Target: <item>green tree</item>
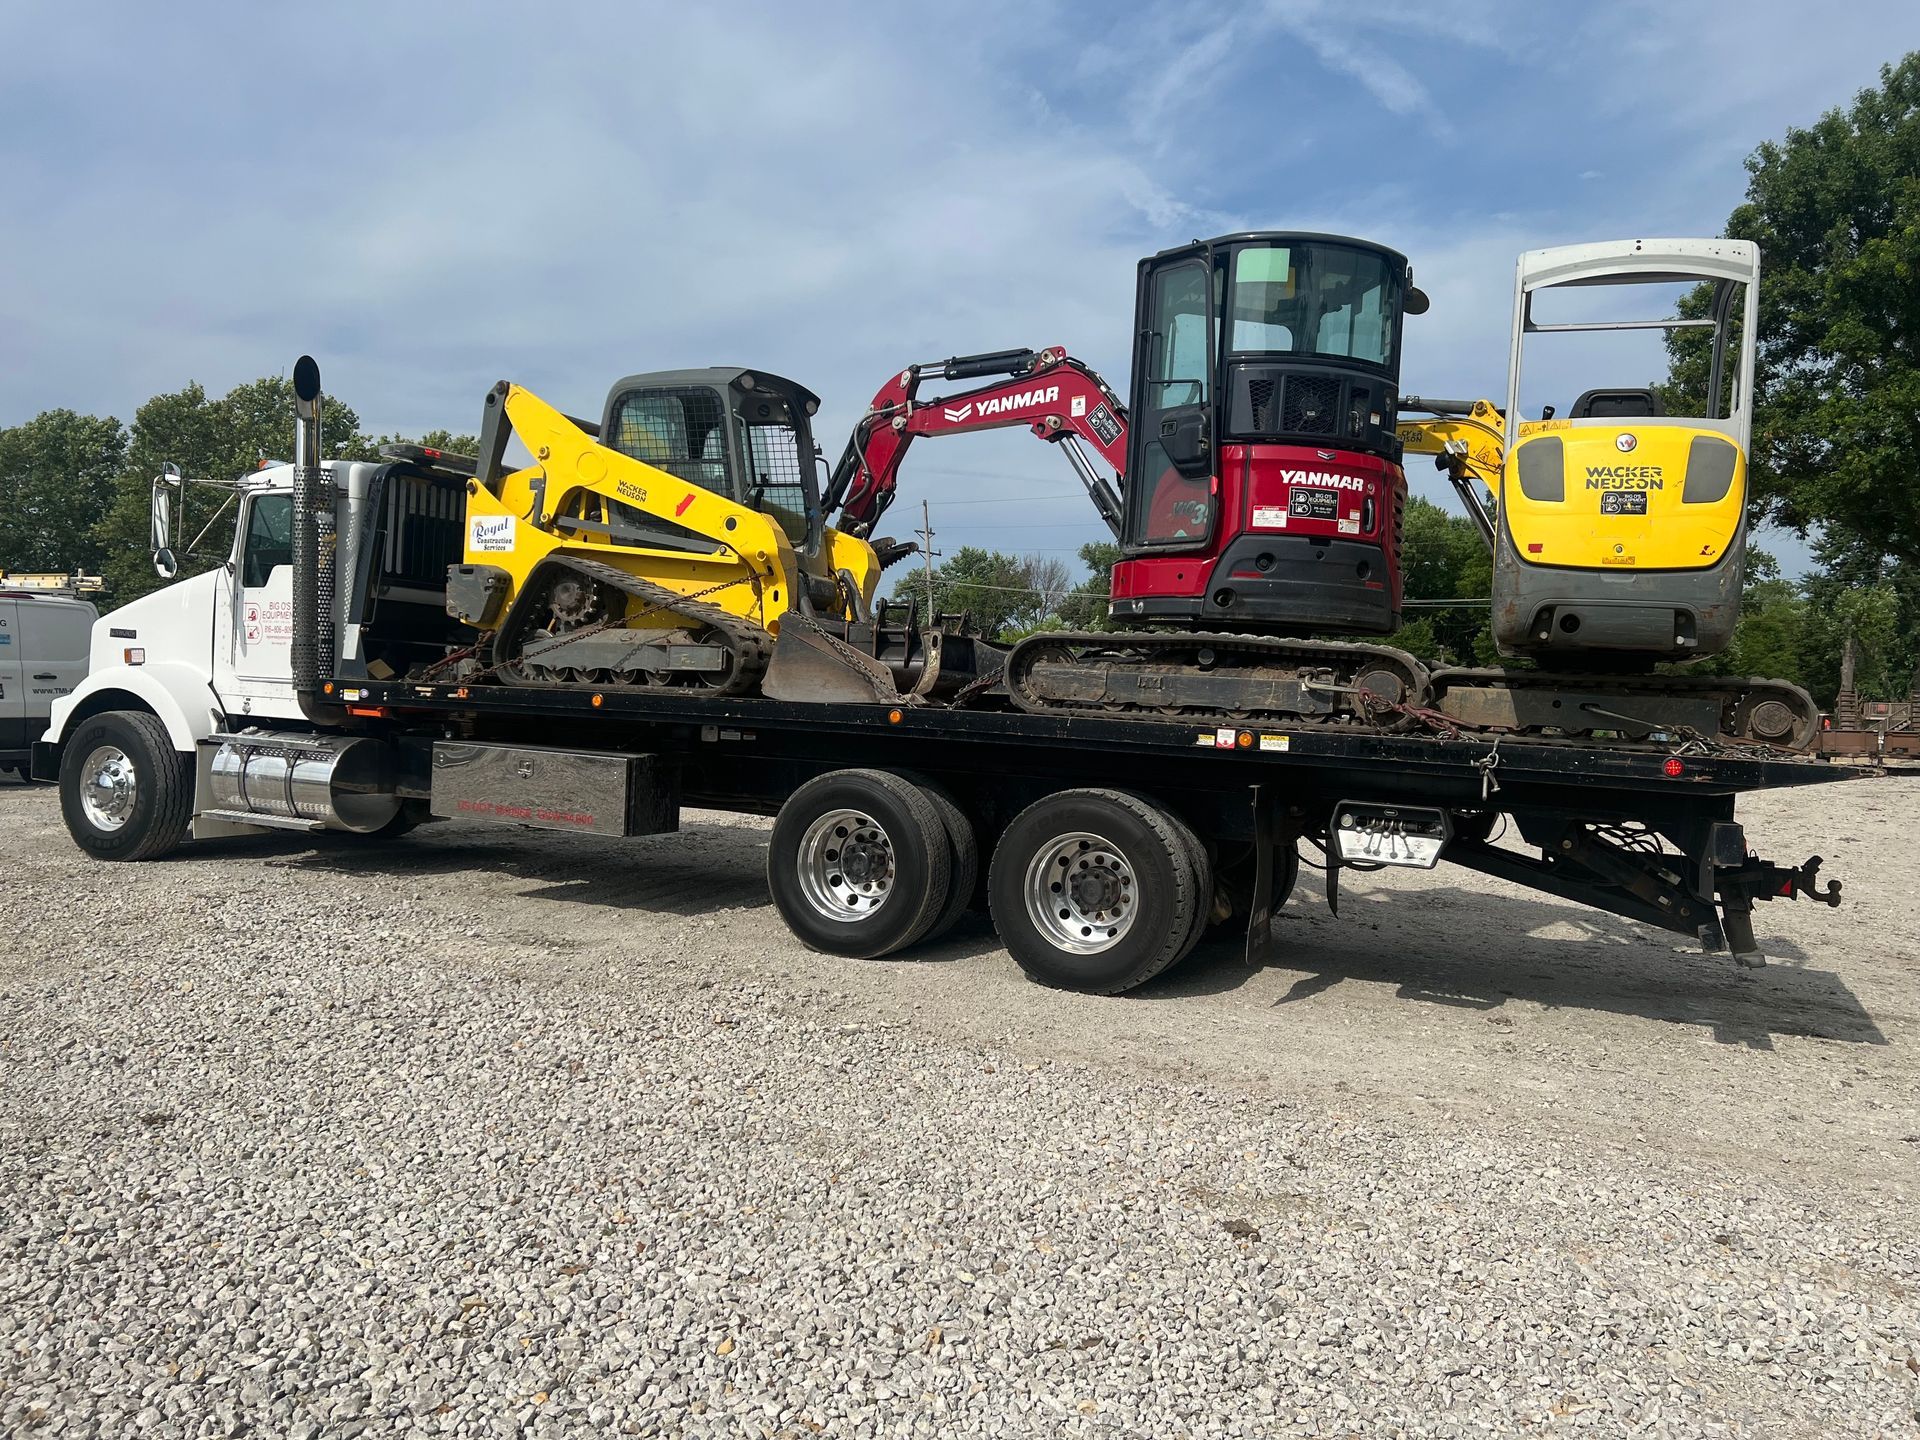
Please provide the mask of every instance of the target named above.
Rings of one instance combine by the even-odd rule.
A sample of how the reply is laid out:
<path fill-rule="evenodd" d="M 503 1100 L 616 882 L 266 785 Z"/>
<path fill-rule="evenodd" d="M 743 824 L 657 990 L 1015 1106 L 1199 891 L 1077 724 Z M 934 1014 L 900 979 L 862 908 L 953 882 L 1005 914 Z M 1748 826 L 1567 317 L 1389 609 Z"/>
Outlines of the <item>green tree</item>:
<path fill-rule="evenodd" d="M 136 411 L 125 458 L 111 486 L 112 500 L 93 532 L 104 553 L 102 568 L 114 603 L 124 603 L 161 585 L 149 560 L 150 482 L 170 460 L 189 478 L 228 482 L 252 472 L 264 462 L 291 457 L 293 436 L 293 394 L 290 380 L 277 375 L 242 384 L 219 399 L 211 399 L 197 382 L 150 399 Z M 175 546 L 185 576 L 222 564 L 230 552 L 235 508 L 231 494 L 209 487 L 186 486 Z M 330 458 L 373 458 L 374 450 L 352 409 L 329 395 L 322 404 L 323 441 Z"/>
<path fill-rule="evenodd" d="M 1108 616 L 1112 570 L 1122 557 L 1120 545 L 1110 541 L 1093 541 L 1079 547 L 1078 558 L 1090 573 L 1063 597 L 1056 611 L 1058 628 L 1075 631 L 1104 631 L 1114 628 Z"/>
<path fill-rule="evenodd" d="M 967 545 L 933 570 L 933 610 L 945 614 L 967 614 L 982 634 L 990 637 L 1022 633 L 1037 627 L 1069 593 L 1069 572 L 1063 563 L 1049 557 L 1032 555 L 1024 557 Z M 913 604 L 924 622 L 926 615 L 927 586 L 922 570 L 901 577 L 891 598 L 896 602 Z"/>
<path fill-rule="evenodd" d="M 1748 158 L 1748 196 L 1728 220 L 1727 235 L 1757 241 L 1762 253 L 1754 443 L 1749 465 L 1755 513 L 1803 531 L 1817 526 L 1842 545 L 1920 565 L 1920 488 L 1910 483 L 1914 455 L 1920 452 L 1920 51 L 1881 71 L 1879 87 L 1861 92 L 1850 108 L 1831 110 L 1808 129 L 1789 129 L 1783 141 L 1766 141 Z M 1694 395 L 1704 393 L 1707 357 L 1702 331 L 1670 331 L 1671 385 Z M 1701 314 L 1705 296 L 1697 291 L 1683 304 L 1683 313 Z"/>
<path fill-rule="evenodd" d="M 1857 693 L 1864 699 L 1904 699 L 1913 681 L 1916 658 L 1916 632 L 1920 627 L 1920 570 L 1863 557 L 1856 548 L 1822 542 L 1817 551 L 1823 570 L 1804 581 L 1805 617 L 1801 640 L 1802 669 L 1796 678 L 1824 704 L 1831 704 L 1837 696 L 1844 649 L 1849 634 L 1855 639 L 1859 663 L 1855 674 Z"/>
<path fill-rule="evenodd" d="M 1408 621 L 1388 642 L 1434 664 L 1470 664 L 1482 656 L 1490 620 L 1491 556 L 1478 528 L 1467 517 L 1451 513 L 1424 498 L 1411 497 L 1406 507 L 1400 552 L 1405 600 L 1458 600 L 1468 602 L 1460 605 L 1409 608 Z"/>
<path fill-rule="evenodd" d="M 117 419 L 93 417 L 64 409 L 47 411 L 17 426 L 0 430 L 0 570 L 98 572 L 107 554 L 93 527 L 110 499 L 114 475 L 123 462 L 128 438 Z"/>
<path fill-rule="evenodd" d="M 416 445 L 462 456 L 472 457 L 477 455 L 479 444 L 477 435 L 457 433 L 444 429 L 433 429 L 417 437 L 396 434 L 384 435 L 366 440 L 367 448 L 376 456 L 383 447 L 401 444 Z"/>

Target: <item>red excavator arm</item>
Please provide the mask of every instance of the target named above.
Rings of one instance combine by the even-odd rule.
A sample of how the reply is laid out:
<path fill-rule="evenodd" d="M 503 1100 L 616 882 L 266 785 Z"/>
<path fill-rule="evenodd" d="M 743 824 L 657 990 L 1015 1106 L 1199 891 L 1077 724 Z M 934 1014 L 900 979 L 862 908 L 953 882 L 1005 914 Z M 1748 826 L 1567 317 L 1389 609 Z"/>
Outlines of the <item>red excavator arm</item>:
<path fill-rule="evenodd" d="M 895 497 L 899 468 L 914 438 L 1027 425 L 1038 438 L 1062 445 L 1103 519 L 1119 537 L 1122 505 L 1112 483 L 1099 473 L 1085 448 L 1090 445 L 1118 474 L 1124 471 L 1127 431 L 1126 410 L 1100 376 L 1059 347 L 957 357 L 908 367 L 883 385 L 852 435 L 823 495 L 824 512 L 839 529 L 864 537 Z M 1005 377 L 989 385 L 943 397 L 920 399 L 917 392 L 922 379 L 968 379 L 988 376 Z"/>

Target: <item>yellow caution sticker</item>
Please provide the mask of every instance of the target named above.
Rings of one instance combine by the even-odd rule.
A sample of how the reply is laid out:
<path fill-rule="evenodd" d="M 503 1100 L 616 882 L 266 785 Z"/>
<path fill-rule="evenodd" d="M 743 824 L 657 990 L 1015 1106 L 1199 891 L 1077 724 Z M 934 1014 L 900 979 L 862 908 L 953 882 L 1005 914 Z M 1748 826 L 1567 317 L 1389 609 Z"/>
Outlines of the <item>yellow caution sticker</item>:
<path fill-rule="evenodd" d="M 1259 748 L 1264 752 L 1286 752 L 1290 750 L 1290 736 L 1277 734 L 1263 734 L 1259 738 Z"/>

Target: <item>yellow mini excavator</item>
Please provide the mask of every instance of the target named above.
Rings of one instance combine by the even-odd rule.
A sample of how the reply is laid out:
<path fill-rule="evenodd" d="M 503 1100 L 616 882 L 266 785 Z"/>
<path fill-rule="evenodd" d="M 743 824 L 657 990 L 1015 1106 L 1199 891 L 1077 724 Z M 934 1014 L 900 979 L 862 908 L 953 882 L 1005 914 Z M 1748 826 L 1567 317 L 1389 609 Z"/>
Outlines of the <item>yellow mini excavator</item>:
<path fill-rule="evenodd" d="M 1803 749 L 1817 731 L 1818 711 L 1804 691 L 1778 680 L 1647 674 L 1659 663 L 1703 659 L 1728 649 L 1737 620 L 1746 551 L 1746 454 L 1751 432 L 1759 255 L 1751 242 L 1707 239 L 1650 239 L 1565 246 L 1524 253 L 1517 265 L 1507 404 L 1403 397 L 1397 434 L 1408 452 L 1434 454 L 1493 550 L 1492 634 L 1502 656 L 1532 658 L 1541 670 L 1443 670 L 1432 675 L 1434 708 L 1465 725 L 1506 729 L 1685 731 Z M 1709 371 L 1704 395 L 1672 414 L 1662 392 L 1646 386 L 1587 389 L 1559 416 L 1549 405 L 1537 419 L 1522 418 L 1519 400 L 1529 337 L 1553 333 L 1682 329 L 1708 331 Z M 1647 287 L 1704 284 L 1705 312 L 1697 316 L 1555 321 L 1536 316 L 1535 301 L 1547 290 Z"/>
<path fill-rule="evenodd" d="M 991 666 L 998 653 L 950 624 L 921 626 L 906 607 L 875 606 L 882 564 L 911 548 L 856 538 L 824 524 L 810 423 L 818 398 L 791 380 L 748 368 L 715 368 L 632 375 L 611 388 L 600 424 L 570 417 L 521 386 L 503 381 L 489 393 L 466 499 L 464 561 L 448 576 L 447 611 L 482 634 L 467 661 L 470 672 L 513 684 L 690 687 L 799 700 L 869 702 L 950 693 L 978 678 L 977 662 Z M 518 437 L 531 463 L 508 469 L 508 440 Z"/>

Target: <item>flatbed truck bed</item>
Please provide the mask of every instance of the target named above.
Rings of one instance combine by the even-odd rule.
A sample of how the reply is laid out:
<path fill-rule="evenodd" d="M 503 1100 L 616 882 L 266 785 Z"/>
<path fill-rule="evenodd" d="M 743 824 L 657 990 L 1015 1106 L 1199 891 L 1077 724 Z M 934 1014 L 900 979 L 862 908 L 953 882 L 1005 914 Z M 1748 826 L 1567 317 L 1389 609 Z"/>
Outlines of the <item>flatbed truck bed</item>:
<path fill-rule="evenodd" d="M 1298 871 L 1272 856 L 1303 841 L 1327 849 L 1322 821 L 1344 804 L 1448 816 L 1438 859 L 1730 947 L 1743 964 L 1762 962 L 1748 918 L 1752 901 L 1801 896 L 1838 904 L 1839 885 L 1818 882 L 1819 858 L 1788 868 L 1753 858 L 1734 816 L 1742 792 L 1855 780 L 1878 773 L 1871 768 L 1764 750 L 1578 742 L 1528 737 L 1377 733 L 1336 726 L 1273 727 L 914 706 L 806 704 L 689 692 L 388 682 L 342 688 L 356 715 L 410 732 L 433 727 L 486 743 L 531 743 L 559 723 L 573 743 L 671 759 L 678 802 L 773 816 L 806 781 L 850 764 L 923 778 L 958 799 L 988 842 L 1018 810 L 1062 789 L 1112 787 L 1154 795 L 1216 851 L 1244 849 L 1257 876 L 1272 873 L 1272 891 L 1251 883 L 1243 895 L 1250 962 L 1272 954 L 1271 917 Z M 1322 857 L 1334 904 L 1341 870 L 1412 861 L 1362 859 L 1349 849 Z M 1503 816 L 1543 853 L 1536 859 L 1495 843 L 1494 819 Z M 1643 838 L 1659 835 L 1672 853 L 1653 859 Z M 409 790 L 427 799 L 431 780 Z"/>

